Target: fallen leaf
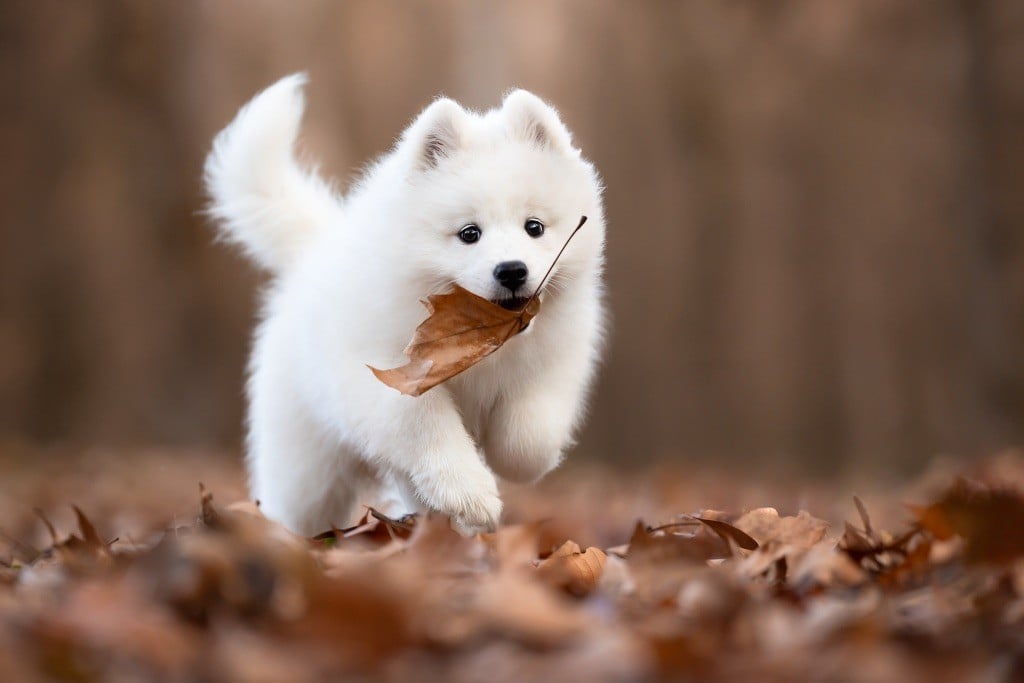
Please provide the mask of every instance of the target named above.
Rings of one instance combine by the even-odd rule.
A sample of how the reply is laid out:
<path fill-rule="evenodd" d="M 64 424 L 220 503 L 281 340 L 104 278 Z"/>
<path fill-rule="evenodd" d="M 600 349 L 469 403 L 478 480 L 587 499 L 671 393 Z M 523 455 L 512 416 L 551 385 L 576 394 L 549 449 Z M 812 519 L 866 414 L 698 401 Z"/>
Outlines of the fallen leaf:
<path fill-rule="evenodd" d="M 385 370 L 367 366 L 379 380 L 406 395 L 418 397 L 430 389 L 464 371 L 495 351 L 527 327 L 540 310 L 539 292 L 569 242 L 588 219 L 584 215 L 575 230 L 571 233 L 538 287 L 519 310 L 509 310 L 471 292 L 456 284 L 450 292 L 430 296 L 423 302 L 430 315 L 416 329 L 412 339 L 404 351 L 409 360 L 404 366 Z"/>
<path fill-rule="evenodd" d="M 200 639 L 151 599 L 141 586 L 115 575 L 86 580 L 63 595 L 59 609 L 42 610 L 26 623 L 26 631 L 41 643 L 50 658 L 66 660 L 62 664 L 80 667 L 98 652 L 109 653 L 107 665 L 144 665 L 167 676 L 167 680 L 185 680 L 189 669 L 200 656 Z"/>
<path fill-rule="evenodd" d="M 797 516 L 780 516 L 777 510 L 769 507 L 749 511 L 736 520 L 734 526 L 748 534 L 761 544 L 770 542 L 801 547 L 810 547 L 819 542 L 825 535 L 829 523 L 812 516 L 804 510 L 800 511 Z"/>
<path fill-rule="evenodd" d="M 898 536 L 873 528 L 866 507 L 858 497 L 854 495 L 854 502 L 864 528 L 860 530 L 847 522 L 836 549 L 854 565 L 873 576 L 874 580 L 885 587 L 902 586 L 916 580 L 927 573 L 931 565 L 931 538 L 925 538 L 920 528 L 916 526 Z M 851 571 L 847 578 L 855 577 Z"/>
<path fill-rule="evenodd" d="M 333 528 L 310 538 L 314 547 L 326 548 L 337 547 L 380 547 L 397 540 L 406 540 L 411 537 L 416 521 L 416 514 L 411 514 L 399 519 L 393 519 L 371 507 L 367 507 L 363 515 L 355 525 L 344 529 Z"/>
<path fill-rule="evenodd" d="M 80 535 L 72 533 L 63 540 L 57 540 L 57 535 L 53 526 L 40 510 L 36 510 L 37 516 L 42 520 L 54 542 L 52 548 L 52 552 L 59 556 L 66 565 L 77 570 L 89 570 L 107 566 L 112 563 L 112 556 L 109 549 L 109 544 L 104 542 L 91 522 L 77 505 L 71 505 L 72 509 L 75 513 Z M 51 551 L 44 551 L 40 556 L 50 554 Z"/>
<path fill-rule="evenodd" d="M 756 550 L 759 546 L 758 542 L 746 533 L 731 524 L 718 520 L 702 517 L 694 517 L 700 522 L 707 526 L 724 540 L 733 542 L 742 549 L 747 550 Z"/>
<path fill-rule="evenodd" d="M 791 583 L 802 591 L 806 591 L 816 587 L 848 586 L 853 587 L 863 584 L 866 579 L 865 571 L 846 554 L 828 544 L 819 544 L 795 556 L 788 572 Z"/>
<path fill-rule="evenodd" d="M 467 644 L 497 637 L 514 641 L 536 648 L 552 648 L 567 644 L 585 632 L 591 621 L 583 611 L 578 609 L 566 598 L 524 575 L 516 572 L 503 572 L 462 586 L 463 590 L 444 594 L 435 608 L 435 616 L 425 629 L 432 642 L 451 646 Z"/>
<path fill-rule="evenodd" d="M 607 559 L 606 553 L 597 548 L 591 547 L 584 551 L 574 541 L 567 541 L 538 565 L 538 573 L 550 583 L 574 595 L 582 597 L 593 591 L 600 581 Z"/>
<path fill-rule="evenodd" d="M 676 523 L 650 528 L 638 522 L 630 539 L 626 556 L 631 564 L 648 563 L 656 565 L 664 562 L 674 563 L 680 561 L 702 563 L 712 559 L 720 559 L 730 556 L 731 550 L 727 542 L 716 533 L 705 532 L 700 534 L 701 522 L 688 522 Z M 690 533 L 668 533 L 672 529 L 682 526 L 694 526 L 698 526 L 698 532 Z"/>
<path fill-rule="evenodd" d="M 805 511 L 800 511 L 797 516 L 780 516 L 776 509 L 768 507 L 749 511 L 735 521 L 735 526 L 745 532 L 758 541 L 759 547 L 742 561 L 743 570 L 749 577 L 767 575 L 772 582 L 783 583 L 788 575 L 788 562 L 797 559 L 825 537 L 828 523 L 812 516 Z"/>
<path fill-rule="evenodd" d="M 712 625 L 723 627 L 734 618 L 749 596 L 743 584 L 731 575 L 713 568 L 707 568 L 700 573 L 695 575 L 680 588 L 676 601 L 679 613 L 686 618 L 702 624 L 704 628 Z"/>
<path fill-rule="evenodd" d="M 363 667 L 386 659 L 394 653 L 417 643 L 421 637 L 418 626 L 412 617 L 420 608 L 421 596 L 414 581 L 417 576 L 411 567 L 377 563 L 357 568 L 352 567 L 341 577 L 312 577 L 303 587 L 302 607 L 294 618 L 282 625 L 285 634 L 291 638 L 294 646 L 301 647 L 317 644 L 328 647 L 344 666 Z"/>
<path fill-rule="evenodd" d="M 543 529 L 548 524 L 547 519 L 527 524 L 504 526 L 492 533 L 480 535 L 483 541 L 493 554 L 499 570 L 506 569 L 517 570 L 525 567 L 532 569 L 532 563 L 538 555 L 539 540 Z"/>
<path fill-rule="evenodd" d="M 202 482 L 199 483 L 200 503 L 200 518 L 204 525 L 210 528 L 218 528 L 222 527 L 224 523 L 220 514 L 213 504 L 213 496 L 212 492 L 208 492 Z"/>
<path fill-rule="evenodd" d="M 873 533 L 871 522 L 867 510 L 865 506 L 859 497 L 855 495 L 853 499 L 864 526 L 865 533 L 870 537 Z"/>
<path fill-rule="evenodd" d="M 733 555 L 732 547 L 709 527 L 693 519 L 682 522 L 677 522 L 650 528 L 637 521 L 624 556 L 635 590 L 635 596 L 641 600 L 653 604 L 673 601 L 682 586 L 707 566 L 709 561 L 726 559 Z M 696 530 L 691 532 L 679 533 L 675 530 L 688 527 Z"/>
<path fill-rule="evenodd" d="M 965 540 L 964 556 L 967 561 L 1001 563 L 1009 562 L 1024 555 L 1024 497 L 1020 492 L 1006 488 L 974 485 L 960 478 L 937 501 L 928 506 L 911 508 L 921 526 L 940 540 L 946 540 L 956 534 Z"/>
<path fill-rule="evenodd" d="M 86 547 L 95 550 L 105 549 L 106 545 L 96 530 L 94 526 L 78 506 L 74 505 L 72 507 L 75 513 L 78 524 Z"/>

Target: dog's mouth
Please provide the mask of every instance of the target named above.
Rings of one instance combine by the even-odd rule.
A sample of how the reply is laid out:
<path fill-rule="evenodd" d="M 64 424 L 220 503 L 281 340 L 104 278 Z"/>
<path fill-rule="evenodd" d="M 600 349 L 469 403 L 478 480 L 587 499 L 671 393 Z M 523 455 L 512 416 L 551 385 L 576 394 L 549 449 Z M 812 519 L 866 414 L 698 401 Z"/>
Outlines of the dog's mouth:
<path fill-rule="evenodd" d="M 492 299 L 491 302 L 509 311 L 520 312 L 525 308 L 531 297 L 517 296 L 503 299 Z"/>

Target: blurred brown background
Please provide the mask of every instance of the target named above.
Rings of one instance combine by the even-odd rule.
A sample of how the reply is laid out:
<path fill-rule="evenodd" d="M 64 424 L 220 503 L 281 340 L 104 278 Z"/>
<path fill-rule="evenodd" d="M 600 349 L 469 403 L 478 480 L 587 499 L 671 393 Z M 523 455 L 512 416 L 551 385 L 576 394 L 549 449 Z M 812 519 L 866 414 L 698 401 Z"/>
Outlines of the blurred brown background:
<path fill-rule="evenodd" d="M 436 2 L 223 0 L 182 2 L 6 0 L 0 7 L 0 150 L 0 436 L 82 444 L 155 443 L 237 445 L 242 417 L 243 370 L 259 280 L 253 270 L 212 239 L 201 210 L 200 168 L 211 138 L 254 92 L 291 71 L 310 71 L 306 149 L 344 184 L 367 159 L 385 150 L 411 117 L 441 91 L 476 109 L 496 105 L 505 88 L 522 85 L 554 103 L 607 182 L 609 284 L 614 323 L 611 347 L 579 451 L 614 459 L 713 458 L 735 463 L 791 463 L 815 472 L 915 466 L 938 452 L 969 456 L 1024 441 L 1024 6 L 1019 0 L 777 0 Z"/>

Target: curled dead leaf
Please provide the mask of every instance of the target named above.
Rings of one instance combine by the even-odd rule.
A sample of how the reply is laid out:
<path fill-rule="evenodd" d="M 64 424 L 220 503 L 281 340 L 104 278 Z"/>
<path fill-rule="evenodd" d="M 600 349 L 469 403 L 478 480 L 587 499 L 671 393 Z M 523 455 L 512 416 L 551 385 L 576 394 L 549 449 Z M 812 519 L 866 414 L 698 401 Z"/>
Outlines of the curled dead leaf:
<path fill-rule="evenodd" d="M 429 296 L 424 303 L 430 316 L 417 327 L 413 337 L 404 352 L 410 359 L 406 365 L 386 370 L 369 367 L 379 380 L 407 395 L 418 396 L 444 381 L 464 371 L 495 351 L 511 338 L 526 328 L 540 310 L 540 300 L 533 297 L 521 311 L 508 310 L 455 284 L 451 292 Z"/>
<path fill-rule="evenodd" d="M 338 546 L 349 547 L 379 547 L 397 540 L 401 541 L 408 540 L 411 536 L 415 527 L 416 515 L 411 514 L 399 519 L 393 519 L 371 507 L 367 507 L 363 515 L 355 525 L 344 529 L 333 528 L 310 538 L 313 546 L 326 548 Z"/>
<path fill-rule="evenodd" d="M 846 522 L 836 550 L 847 558 L 850 562 L 883 586 L 896 586 L 911 582 L 930 571 L 932 563 L 931 554 L 932 540 L 916 526 L 898 536 L 873 527 L 865 505 L 858 497 L 854 496 L 854 502 L 863 525 L 862 530 Z M 854 575 L 849 573 L 848 578 Z"/>
<path fill-rule="evenodd" d="M 75 513 L 78 524 L 86 547 L 96 550 L 106 549 L 106 545 L 96 530 L 92 523 L 77 505 L 72 506 Z"/>
<path fill-rule="evenodd" d="M 736 544 L 739 548 L 746 550 L 756 550 L 759 546 L 758 542 L 746 533 L 734 526 L 723 521 L 702 517 L 695 517 L 696 520 L 707 526 L 725 541 L 731 541 Z"/>
<path fill-rule="evenodd" d="M 92 523 L 77 505 L 72 505 L 78 527 L 78 534 L 72 533 L 60 541 L 54 527 L 40 510 L 36 510 L 36 514 L 43 522 L 53 540 L 52 551 L 58 555 L 66 565 L 77 570 L 90 570 L 110 566 L 114 560 L 109 545 L 118 539 L 105 543 Z M 36 553 L 37 558 L 48 553 Z"/>
<path fill-rule="evenodd" d="M 584 551 L 574 541 L 567 541 L 538 565 L 538 571 L 545 580 L 577 596 L 585 596 L 594 590 L 600 581 L 607 559 L 606 553 L 597 548 L 591 547 Z"/>

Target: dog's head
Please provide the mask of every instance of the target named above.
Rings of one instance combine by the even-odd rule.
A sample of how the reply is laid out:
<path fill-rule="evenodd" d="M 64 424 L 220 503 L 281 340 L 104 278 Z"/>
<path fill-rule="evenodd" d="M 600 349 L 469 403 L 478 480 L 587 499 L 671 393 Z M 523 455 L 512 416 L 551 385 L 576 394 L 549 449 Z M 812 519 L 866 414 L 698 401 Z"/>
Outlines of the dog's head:
<path fill-rule="evenodd" d="M 482 114 L 467 111 L 450 99 L 439 99 L 429 106 L 406 131 L 398 145 L 406 162 L 411 211 L 415 212 L 417 238 L 409 246 L 423 252 L 410 259 L 430 269 L 425 275 L 438 284 L 453 283 L 510 308 L 518 308 L 534 292 L 583 214 L 591 220 L 560 258 L 542 292 L 542 297 L 567 285 L 578 275 L 599 270 L 604 235 L 600 182 L 592 165 L 583 159 L 555 110 L 526 90 L 514 90 L 506 96 L 501 107 Z"/>

